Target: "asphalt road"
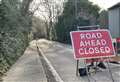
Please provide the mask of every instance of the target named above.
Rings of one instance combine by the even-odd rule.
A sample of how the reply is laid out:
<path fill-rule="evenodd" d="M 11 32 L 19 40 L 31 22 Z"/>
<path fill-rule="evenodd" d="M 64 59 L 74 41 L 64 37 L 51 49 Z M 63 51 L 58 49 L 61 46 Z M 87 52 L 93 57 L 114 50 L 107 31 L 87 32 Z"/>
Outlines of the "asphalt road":
<path fill-rule="evenodd" d="M 41 41 L 40 39 L 38 42 L 39 46 L 42 50 L 44 53 L 44 54 L 51 63 L 52 65 L 55 69 L 61 78 L 64 82 L 88 82 L 88 78 L 86 77 L 79 77 L 81 76 L 76 77 L 76 60 L 75 60 L 73 55 L 73 51 L 71 47 L 72 46 L 62 44 L 60 43 L 52 42 L 44 40 Z M 102 72 L 97 72 L 96 74 L 92 74 L 90 77 L 91 82 L 112 82 L 110 74 L 108 69 L 105 69 L 107 70 L 103 70 Z M 113 77 L 115 81 L 116 82 L 120 82 L 120 65 L 118 65 L 110 64 L 111 69 L 112 71 Z M 84 65 L 83 60 L 80 60 L 79 67 L 80 69 L 80 67 L 84 67 Z"/>
<path fill-rule="evenodd" d="M 31 43 L 33 44 L 29 44 L 31 45 L 27 48 L 22 57 L 20 57 L 20 58 L 11 68 L 8 72 L 7 72 L 5 77 L 3 77 L 3 82 L 47 82 L 47 79 L 45 74 L 44 71 L 42 64 L 40 60 L 40 58 L 38 54 L 35 42 Z"/>

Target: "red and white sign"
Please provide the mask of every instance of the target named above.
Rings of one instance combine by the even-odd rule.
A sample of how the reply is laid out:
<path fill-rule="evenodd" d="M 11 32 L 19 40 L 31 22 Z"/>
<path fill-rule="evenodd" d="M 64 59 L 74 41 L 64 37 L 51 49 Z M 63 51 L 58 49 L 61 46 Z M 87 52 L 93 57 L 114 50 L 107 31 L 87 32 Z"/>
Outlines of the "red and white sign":
<path fill-rule="evenodd" d="M 69 34 L 71 34 L 72 46 L 73 46 L 75 59 L 83 58 L 84 59 L 94 58 L 109 57 L 115 56 L 115 51 L 113 46 L 112 41 L 110 34 L 111 33 L 107 30 L 88 30 L 84 31 L 73 31 Z"/>
<path fill-rule="evenodd" d="M 119 42 L 120 44 L 120 37 L 116 39 L 116 42 Z"/>

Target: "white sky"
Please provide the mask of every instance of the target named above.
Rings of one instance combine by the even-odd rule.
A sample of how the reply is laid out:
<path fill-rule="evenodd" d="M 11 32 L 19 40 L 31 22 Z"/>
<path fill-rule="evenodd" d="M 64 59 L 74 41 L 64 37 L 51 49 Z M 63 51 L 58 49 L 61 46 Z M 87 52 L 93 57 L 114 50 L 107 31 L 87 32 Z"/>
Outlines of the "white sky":
<path fill-rule="evenodd" d="M 94 3 L 94 4 L 98 4 L 102 9 L 106 9 L 114 5 L 119 2 L 120 2 L 120 0 L 88 0 L 90 1 Z"/>
<path fill-rule="evenodd" d="M 105 9 L 109 8 L 119 2 L 120 2 L 120 0 L 88 0 L 94 3 L 92 4 L 97 4 L 99 6 L 103 9 Z M 44 13 L 38 13 L 37 11 L 36 16 L 42 16 L 42 18 L 44 17 L 40 14 L 47 15 Z M 59 1 L 59 5 L 60 3 L 61 2 L 65 0 L 51 0 L 54 1 Z M 36 2 L 34 3 L 38 3 L 38 1 L 43 1 L 41 0 L 35 0 Z M 43 9 L 44 9 L 44 8 L 43 7 Z"/>

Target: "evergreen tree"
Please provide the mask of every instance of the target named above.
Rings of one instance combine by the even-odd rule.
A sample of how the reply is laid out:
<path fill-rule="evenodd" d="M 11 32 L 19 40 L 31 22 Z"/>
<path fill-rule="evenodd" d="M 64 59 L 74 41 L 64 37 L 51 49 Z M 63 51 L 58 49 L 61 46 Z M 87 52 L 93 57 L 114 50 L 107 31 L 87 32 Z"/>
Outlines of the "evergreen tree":
<path fill-rule="evenodd" d="M 69 1 L 64 4 L 64 9 L 62 14 L 58 17 L 58 21 L 55 26 L 56 27 L 56 31 L 57 39 L 58 41 L 66 43 L 70 43 L 70 31 L 77 30 L 77 26 L 93 25 L 97 24 L 98 21 L 97 20 L 99 16 L 99 12 L 100 8 L 96 5 L 94 5 L 90 2 L 87 0 L 67 0 Z"/>
<path fill-rule="evenodd" d="M 101 29 L 108 29 L 108 11 L 104 10 L 100 12 L 99 20 L 99 24 L 101 27 Z"/>
<path fill-rule="evenodd" d="M 25 5 L 24 5 L 27 10 L 28 12 L 24 12 L 26 13 L 24 15 L 22 10 L 23 10 L 22 5 L 24 1 L 30 1 L 28 0 L 23 0 L 23 2 L 20 1 L 22 0 L 1 0 L 0 7 L 0 75 L 4 74 L 10 67 L 23 53 L 27 46 L 28 46 L 29 40 L 28 36 L 31 30 L 32 25 L 31 20 L 32 22 L 31 18 L 32 19 L 30 15 L 29 16 L 29 9 L 28 7 L 27 9 Z M 27 4 L 27 7 L 30 5 L 30 2 L 28 6 Z"/>

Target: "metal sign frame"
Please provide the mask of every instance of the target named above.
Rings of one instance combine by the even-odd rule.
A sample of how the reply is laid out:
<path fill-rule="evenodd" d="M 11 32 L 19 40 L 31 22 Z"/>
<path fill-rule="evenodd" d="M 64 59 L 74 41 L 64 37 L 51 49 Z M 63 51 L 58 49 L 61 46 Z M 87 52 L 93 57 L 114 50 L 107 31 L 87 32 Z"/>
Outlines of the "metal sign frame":
<path fill-rule="evenodd" d="M 86 56 L 86 57 L 82 56 L 81 57 L 80 56 L 78 57 L 78 55 L 76 53 L 78 53 L 78 52 L 76 52 L 76 50 L 77 48 L 74 47 L 78 45 L 80 45 L 78 41 L 80 41 L 80 39 L 78 39 L 78 37 L 76 37 L 76 39 L 74 38 L 75 36 L 78 36 L 78 34 L 80 34 L 80 33 L 87 33 L 88 32 L 92 34 L 94 32 L 96 33 L 97 32 L 105 33 L 106 34 L 107 33 L 108 35 L 110 35 L 110 32 L 108 30 L 105 29 L 102 29 L 102 30 L 92 30 L 92 32 L 90 30 L 84 30 L 84 31 L 73 31 L 69 33 L 71 34 L 71 40 L 72 40 L 73 51 L 74 50 L 74 57 L 75 59 L 91 59 L 92 58 L 93 59 L 93 58 L 114 57 L 115 56 L 115 50 L 114 50 L 114 47 L 113 44 L 111 44 L 112 43 L 112 40 L 109 40 L 107 38 L 104 37 L 105 38 L 106 44 L 108 42 L 110 43 L 110 45 L 108 45 L 110 47 L 110 49 L 112 49 L 112 53 L 111 52 L 106 54 L 104 52 L 103 54 L 105 54 L 105 55 L 101 55 L 99 54 L 99 55 L 94 54 L 93 56 L 90 56 L 90 55 Z M 109 39 L 111 39 L 111 36 L 109 36 Z M 102 47 L 104 47 L 103 45 Z M 77 40 L 79 40 L 77 41 Z M 104 35 L 103 35 L 104 36 Z M 73 36 L 74 36 L 74 37 Z M 96 40 L 96 39 L 95 39 Z"/>
<path fill-rule="evenodd" d="M 78 25 L 77 30 L 80 31 L 80 29 L 89 28 L 93 28 L 91 27 L 98 28 L 99 30 L 100 26 L 99 25 L 95 25 L 93 26 L 79 26 Z M 115 81 L 113 77 L 111 69 L 109 63 L 109 61 L 107 61 L 108 69 L 108 73 L 109 71 L 112 82 L 116 82 Z M 84 58 L 84 62 L 87 74 L 88 80 L 88 82 L 92 82 L 90 80 L 90 77 L 87 64 L 85 59 Z M 76 62 L 76 75 L 78 78 L 79 74 L 79 59 L 77 59 Z M 108 57 L 109 59 L 110 61 L 110 57 Z M 97 70 L 94 71 L 97 72 Z M 97 65 L 96 64 L 96 66 L 97 66 Z M 96 82 L 96 81 L 95 80 L 95 82 Z"/>

